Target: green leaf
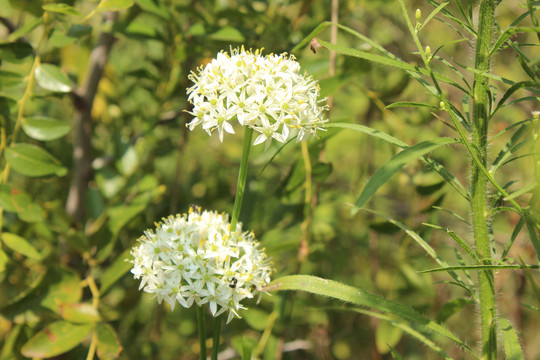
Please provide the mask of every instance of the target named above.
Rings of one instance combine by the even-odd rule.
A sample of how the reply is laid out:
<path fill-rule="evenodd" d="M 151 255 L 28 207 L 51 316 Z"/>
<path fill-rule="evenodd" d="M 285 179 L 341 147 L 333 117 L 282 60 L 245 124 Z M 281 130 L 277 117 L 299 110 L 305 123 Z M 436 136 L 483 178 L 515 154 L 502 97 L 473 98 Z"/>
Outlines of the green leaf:
<path fill-rule="evenodd" d="M 503 338 L 504 349 L 506 357 L 506 360 L 521 360 L 525 359 L 520 343 L 518 336 L 516 332 L 512 327 L 509 321 L 500 317 L 497 321 L 502 332 Z"/>
<path fill-rule="evenodd" d="M 46 11 L 53 12 L 68 15 L 78 16 L 82 16 L 81 15 L 76 9 L 69 5 L 62 3 L 59 3 L 55 4 L 48 4 L 41 7 Z"/>
<path fill-rule="evenodd" d="M 102 0 L 99 5 L 98 7 L 98 11 L 118 11 L 129 8 L 130 7 L 134 5 L 134 4 L 133 0 Z"/>
<path fill-rule="evenodd" d="M 375 341 L 377 350 L 381 354 L 385 354 L 389 352 L 391 348 L 395 347 L 401 339 L 403 334 L 403 330 L 398 327 L 394 326 L 388 321 L 382 321 L 378 323 L 375 334 Z"/>
<path fill-rule="evenodd" d="M 117 281 L 122 277 L 131 269 L 133 265 L 128 261 L 132 259 L 132 257 L 130 254 L 131 249 L 127 248 L 116 259 L 112 264 L 108 266 L 101 276 L 100 279 L 101 282 L 100 293 L 103 294 Z"/>
<path fill-rule="evenodd" d="M 28 136 L 37 140 L 45 141 L 57 139 L 65 135 L 69 132 L 71 127 L 68 123 L 45 117 L 33 117 L 31 118 L 25 118 L 22 123 L 23 129 Z"/>
<path fill-rule="evenodd" d="M 9 259 L 8 255 L 0 248 L 0 273 L 4 272 L 6 267 L 7 262 L 8 264 Z"/>
<path fill-rule="evenodd" d="M 164 6 L 162 2 L 156 2 L 152 0 L 135 0 L 135 3 L 142 9 L 146 12 L 149 13 L 159 16 L 166 20 L 170 20 L 171 16 L 169 10 Z"/>
<path fill-rule="evenodd" d="M 455 298 L 445 303 L 439 311 L 436 317 L 436 320 L 439 324 L 444 322 L 453 315 L 466 306 L 475 303 L 472 299 L 466 298 Z"/>
<path fill-rule="evenodd" d="M 234 28 L 230 26 L 226 26 L 219 29 L 219 30 L 214 33 L 209 35 L 209 38 L 213 40 L 221 41 L 234 42 L 243 42 L 246 40 L 245 39 L 241 32 Z"/>
<path fill-rule="evenodd" d="M 422 142 L 407 148 L 396 155 L 380 168 L 375 173 L 367 183 L 355 204 L 356 208 L 362 207 L 377 190 L 381 186 L 389 180 L 391 176 L 399 170 L 406 164 L 442 146 L 457 143 L 459 140 L 452 138 L 438 138 L 431 140 Z M 352 211 L 355 212 L 356 209 Z"/>
<path fill-rule="evenodd" d="M 29 195 L 23 191 L 9 185 L 5 184 L 0 186 L 0 205 L 5 211 L 17 213 L 20 219 L 27 222 L 38 222 L 43 220 L 43 211 L 39 205 L 33 203 Z"/>
<path fill-rule="evenodd" d="M 425 107 L 437 110 L 439 109 L 439 107 L 429 104 L 416 102 L 402 101 L 398 101 L 393 103 L 386 106 L 385 108 L 389 109 L 403 107 Z"/>
<path fill-rule="evenodd" d="M 467 265 L 465 266 L 449 266 L 447 267 L 430 269 L 419 271 L 419 273 L 428 273 L 449 271 L 472 270 L 499 270 L 522 269 L 540 269 L 540 265 Z"/>
<path fill-rule="evenodd" d="M 16 107 L 17 101 L 8 97 L 0 96 L 0 115 L 3 115 L 7 116 L 12 113 L 14 108 Z"/>
<path fill-rule="evenodd" d="M 23 77 L 19 74 L 14 72 L 4 70 L 0 70 L 0 90 L 3 88 L 10 86 L 17 85 L 22 85 L 23 81 Z M 0 113 L 5 113 L 5 110 L 1 110 Z M 0 106 L 7 106 L 7 103 L 6 105 L 2 104 L 0 104 Z M 2 99 L 9 99 L 7 98 L 3 98 L 2 96 Z"/>
<path fill-rule="evenodd" d="M 313 294 L 325 296 L 342 301 L 365 307 L 376 309 L 385 313 L 391 314 L 412 322 L 420 329 L 425 332 L 434 332 L 449 338 L 476 358 L 478 358 L 470 348 L 466 344 L 445 328 L 438 324 L 426 318 L 422 315 L 407 306 L 397 303 L 391 301 L 379 296 L 357 288 L 339 283 L 335 281 L 307 275 L 292 275 L 280 278 L 273 281 L 265 288 L 265 291 L 275 291 L 292 290 L 305 291 Z"/>
<path fill-rule="evenodd" d="M 242 339 L 242 354 L 241 359 L 244 360 L 251 360 L 253 351 L 257 345 L 257 341 L 254 339 L 248 336 L 243 336 Z"/>
<path fill-rule="evenodd" d="M 29 258 L 36 260 L 41 260 L 42 256 L 27 240 L 15 234 L 9 233 L 2 233 L 1 237 L 5 245 L 14 251 L 19 253 Z"/>
<path fill-rule="evenodd" d="M 50 91 L 55 92 L 67 93 L 71 91 L 72 87 L 70 79 L 61 71 L 59 67 L 51 64 L 41 64 L 35 68 L 35 78 L 38 85 L 43 88 Z"/>
<path fill-rule="evenodd" d="M 28 357 L 47 358 L 62 354 L 72 349 L 82 342 L 90 333 L 92 329 L 92 325 L 77 325 L 64 321 L 58 321 L 49 325 L 39 332 L 33 337 L 22 347 L 21 352 L 24 356 Z"/>
<path fill-rule="evenodd" d="M 361 132 L 366 134 L 380 139 L 389 143 L 397 146 L 403 148 L 410 147 L 406 143 L 388 134 L 378 130 L 372 128 L 357 124 L 345 123 L 336 123 L 329 123 L 324 126 L 331 129 L 332 127 L 339 128 L 343 128 Z"/>
<path fill-rule="evenodd" d="M 97 354 L 99 359 L 103 360 L 114 359 L 118 358 L 123 348 L 122 347 L 119 340 L 117 335 L 113 328 L 109 324 L 103 323 L 99 323 L 96 328 L 97 338 Z"/>
<path fill-rule="evenodd" d="M 80 279 L 77 273 L 68 268 L 61 267 L 50 268 L 43 282 L 44 283 L 40 284 L 38 294 L 43 292 L 43 296 L 40 299 L 40 305 L 57 313 L 60 313 L 60 307 L 64 304 L 76 303 L 76 302 L 80 301 L 82 294 L 80 283 Z"/>
<path fill-rule="evenodd" d="M 59 313 L 62 318 L 67 321 L 74 323 L 87 324 L 91 323 L 95 323 L 101 320 L 101 318 L 96 308 L 95 308 L 89 303 L 66 303 L 59 305 Z"/>
<path fill-rule="evenodd" d="M 32 55 L 34 50 L 31 45 L 25 42 L 10 42 L 6 43 L 0 43 L 0 59 L 6 61 L 6 62 L 17 63 L 23 62 L 25 59 Z"/>
<path fill-rule="evenodd" d="M 13 41 L 17 40 L 26 35 L 42 24 L 43 20 L 43 17 L 38 17 L 32 21 L 29 22 L 20 27 L 8 36 L 8 41 Z"/>
<path fill-rule="evenodd" d="M 50 175 L 64 176 L 67 172 L 66 168 L 62 167 L 59 161 L 47 152 L 41 148 L 33 145 L 25 144 L 16 144 L 13 146 L 6 149 L 5 154 L 6 161 L 11 165 L 14 170 L 23 175 L 35 177 Z"/>

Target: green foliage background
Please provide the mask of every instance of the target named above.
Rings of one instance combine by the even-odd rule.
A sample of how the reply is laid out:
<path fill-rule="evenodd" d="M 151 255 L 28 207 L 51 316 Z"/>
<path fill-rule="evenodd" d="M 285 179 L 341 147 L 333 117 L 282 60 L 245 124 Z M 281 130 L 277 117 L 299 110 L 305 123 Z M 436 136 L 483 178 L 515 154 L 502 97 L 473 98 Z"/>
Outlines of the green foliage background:
<path fill-rule="evenodd" d="M 185 125 L 190 119 L 185 91 L 189 72 L 211 60 L 217 52 L 243 45 L 269 53 L 288 52 L 323 21 L 331 20 L 331 1 L 234 1 L 74 0 L 70 1 L 0 0 L 0 117 L 2 121 L 0 206 L 2 210 L 0 258 L 0 360 L 65 354 L 62 359 L 85 359 L 93 342 L 99 359 L 194 359 L 199 356 L 194 309 L 177 309 L 173 312 L 138 290 L 138 282 L 129 277 L 129 250 L 140 235 L 162 217 L 187 210 L 192 203 L 207 209 L 231 212 L 240 157 L 242 131 L 226 136 L 224 143 L 202 131 L 189 132 Z M 297 273 L 314 275 L 359 287 L 411 307 L 445 325 L 474 348 L 479 338 L 476 309 L 463 289 L 451 285 L 447 273 L 418 273 L 436 266 L 426 253 L 393 223 L 369 211 L 350 216 L 350 208 L 371 175 L 400 149 L 358 132 L 331 128 L 308 146 L 313 178 L 311 206 L 305 208 L 306 168 L 300 144 L 272 145 L 266 153 L 259 145 L 252 149 L 246 197 L 240 220 L 256 234 L 274 260 L 277 277 Z M 407 336 L 391 322 L 344 310 L 343 303 L 302 293 L 274 293 L 224 328 L 222 349 L 234 349 L 239 353 L 254 338 L 256 354 L 265 359 L 390 359 L 390 346 L 409 359 L 439 359 L 438 355 Z M 304 69 L 320 81 L 322 95 L 333 99 L 329 121 L 362 124 L 392 135 L 411 145 L 440 136 L 455 136 L 437 102 L 404 72 L 362 60 L 338 56 L 334 75 L 329 75 L 330 52 L 322 48 L 313 53 L 307 47 L 295 53 Z M 470 241 L 469 204 L 420 161 L 407 165 L 371 198 L 369 208 L 397 219 L 422 236 L 450 264 L 459 265 L 463 256 L 447 233 L 421 224 L 434 223 Z M 499 310 L 518 330 L 526 359 L 539 359 L 540 303 L 538 270 L 498 271 L 495 277 Z M 395 1 L 340 1 L 339 23 L 353 28 L 409 62 L 420 62 Z M 91 109 L 91 128 L 85 139 L 90 146 L 91 169 L 78 210 L 69 209 L 70 195 L 78 170 L 73 155 L 81 139 L 76 136 L 78 118 L 89 111 L 83 95 L 94 60 L 91 55 L 103 33 L 114 37 Z M 500 183 L 515 191 L 538 180 L 538 116 L 524 131 L 533 137 L 513 151 L 519 157 L 500 170 Z M 537 97 L 501 109 L 491 128 L 494 134 L 539 110 Z M 450 144 L 431 155 L 466 184 L 469 165 L 464 149 Z M 500 255 L 519 221 L 519 216 L 509 211 L 496 214 L 492 226 L 495 250 Z M 493 72 L 518 82 L 530 78 L 507 47 L 494 57 Z M 518 231 L 508 257 L 518 264 L 538 263 L 526 230 Z M 434 18 L 423 32 L 423 39 L 433 50 L 459 37 Z M 520 2 L 503 1 L 497 9 L 497 19 L 504 28 L 523 12 Z M 458 64 L 470 63 L 474 52 L 461 42 L 445 46 L 446 58 Z M 514 42 L 537 45 L 523 48 L 538 66 L 537 33 L 514 34 Z M 370 51 L 369 46 L 349 34 L 340 31 L 337 44 Z M 490 144 L 492 158 L 513 141 L 509 130 Z M 445 339 L 436 338 L 453 358 L 468 356 Z M 397 101 L 427 102 L 434 107 L 386 107 Z M 406 3 L 411 14 L 418 7 L 427 15 L 433 7 L 419 0 Z M 50 333 L 62 340 L 55 354 L 45 336 Z M 459 103 L 462 95 L 448 87 L 447 97 Z M 529 203 L 534 187 L 519 201 Z M 496 83 L 491 90 L 503 92 L 505 87 Z M 329 29 L 318 36 L 329 41 Z"/>

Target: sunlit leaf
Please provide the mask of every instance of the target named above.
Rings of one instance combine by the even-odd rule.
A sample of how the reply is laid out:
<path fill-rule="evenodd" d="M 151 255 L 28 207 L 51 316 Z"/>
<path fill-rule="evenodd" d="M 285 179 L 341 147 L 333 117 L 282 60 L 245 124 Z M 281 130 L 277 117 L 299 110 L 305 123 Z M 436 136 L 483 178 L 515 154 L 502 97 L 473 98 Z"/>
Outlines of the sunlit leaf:
<path fill-rule="evenodd" d="M 108 324 L 103 323 L 99 323 L 96 328 L 97 336 L 97 354 L 99 359 L 104 360 L 114 359 L 118 358 L 123 348 L 121 345 L 117 335 L 113 328 Z"/>
<path fill-rule="evenodd" d="M 33 31 L 36 28 L 40 25 L 41 25 L 43 21 L 43 17 L 39 17 L 31 21 L 30 21 L 26 23 L 13 32 L 14 33 L 9 34 L 8 39 L 9 41 L 13 41 L 17 40 Z"/>
<path fill-rule="evenodd" d="M 72 87 L 70 79 L 61 71 L 59 67 L 51 64 L 40 64 L 35 70 L 35 79 L 39 86 L 47 90 L 54 92 L 58 92 L 65 93 L 70 92 Z"/>
<path fill-rule="evenodd" d="M 167 7 L 164 6 L 162 2 L 158 2 L 151 0 L 135 0 L 135 3 L 142 9 L 146 12 L 151 13 L 158 16 L 163 18 L 164 19 L 169 20 L 171 16 L 169 11 Z"/>
<path fill-rule="evenodd" d="M 42 8 L 47 11 L 57 13 L 68 15 L 78 16 L 82 16 L 81 15 L 76 9 L 69 5 L 62 3 L 54 3 L 52 4 L 48 4 L 43 6 Z"/>
<path fill-rule="evenodd" d="M 375 309 L 390 314 L 394 315 L 412 322 L 419 328 L 426 332 L 433 332 L 444 336 L 450 339 L 463 348 L 472 355 L 477 358 L 473 351 L 462 341 L 444 327 L 426 318 L 422 315 L 407 306 L 391 301 L 377 295 L 368 292 L 361 289 L 339 283 L 335 281 L 307 275 L 292 275 L 280 278 L 273 281 L 264 289 L 267 291 L 273 291 L 292 290 L 305 291 L 313 294 L 325 296 L 357 305 Z"/>
<path fill-rule="evenodd" d="M 503 318 L 499 318 L 497 321 L 502 332 L 503 341 L 505 354 L 507 360 L 521 360 L 525 359 L 518 336 L 516 332 L 512 327 L 509 321 Z"/>
<path fill-rule="evenodd" d="M 82 342 L 90 333 L 92 329 L 92 325 L 78 325 L 63 321 L 57 321 L 47 326 L 30 339 L 21 349 L 22 355 L 29 357 L 46 358 L 62 354 L 72 349 Z"/>
<path fill-rule="evenodd" d="M 89 303 L 63 303 L 59 305 L 59 313 L 62 318 L 67 321 L 74 323 L 83 323 L 81 324 L 95 323 L 101 320 L 101 318 L 96 308 L 95 308 Z"/>
<path fill-rule="evenodd" d="M 101 11 L 118 11 L 129 8 L 130 7 L 134 5 L 134 4 L 133 0 L 102 0 L 99 5 L 98 10 Z"/>
<path fill-rule="evenodd" d="M 3 242 L 6 246 L 14 251 L 19 253 L 29 258 L 36 260 L 41 260 L 42 256 L 27 240 L 15 234 L 3 232 L 1 236 Z"/>
<path fill-rule="evenodd" d="M 5 157 L 7 162 L 11 165 L 14 170 L 23 175 L 35 177 L 50 175 L 64 176 L 67 171 L 60 163 L 57 159 L 41 148 L 34 145 L 26 144 L 15 144 L 15 145 L 5 150 Z"/>
<path fill-rule="evenodd" d="M 37 140 L 45 141 L 57 139 L 65 135 L 69 132 L 71 127 L 68 123 L 45 117 L 33 117 L 31 118 L 25 118 L 22 123 L 22 127 L 27 135 Z"/>

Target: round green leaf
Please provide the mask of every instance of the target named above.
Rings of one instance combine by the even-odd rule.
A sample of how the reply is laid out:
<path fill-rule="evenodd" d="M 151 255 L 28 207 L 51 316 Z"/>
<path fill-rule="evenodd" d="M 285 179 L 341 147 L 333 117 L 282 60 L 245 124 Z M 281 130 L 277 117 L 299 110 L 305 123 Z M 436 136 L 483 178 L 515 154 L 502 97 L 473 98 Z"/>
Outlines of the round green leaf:
<path fill-rule="evenodd" d="M 0 115 L 9 115 L 13 110 L 16 107 L 17 101 L 14 100 L 10 98 L 2 96 L 0 96 Z"/>
<path fill-rule="evenodd" d="M 243 42 L 246 40 L 245 39 L 241 32 L 237 30 L 237 29 L 230 26 L 226 26 L 221 28 L 217 31 L 209 36 L 212 40 L 224 41 L 233 42 Z"/>
<path fill-rule="evenodd" d="M 40 260 L 42 257 L 40 253 L 25 239 L 15 234 L 9 233 L 4 233 L 0 236 L 2 236 L 2 240 L 5 245 L 12 250 L 21 254 L 29 258 L 36 260 Z"/>
<path fill-rule="evenodd" d="M 39 303 L 40 305 L 57 313 L 60 313 L 61 307 L 65 304 L 72 304 L 80 301 L 82 295 L 82 291 L 80 285 L 80 278 L 76 272 L 68 268 L 62 267 L 56 267 L 54 268 L 50 268 L 43 282 L 40 286 L 39 293 L 43 293 Z"/>
<path fill-rule="evenodd" d="M 5 43 L 0 43 L 0 59 L 8 62 L 17 63 L 24 61 L 25 59 L 33 54 L 33 50 L 32 46 L 25 42 L 9 42 Z"/>
<path fill-rule="evenodd" d="M 31 137 L 37 140 L 45 141 L 52 140 L 59 138 L 67 134 L 70 130 L 70 124 L 64 122 L 49 118 L 45 117 L 33 117 L 24 119 L 22 126 L 26 134 Z"/>
<path fill-rule="evenodd" d="M 12 167 L 16 171 L 23 175 L 34 177 L 49 175 L 63 176 L 68 172 L 65 168 L 61 166 L 60 162 L 46 151 L 36 146 L 27 144 L 16 144 L 13 147 L 6 149 L 5 156 L 6 160 Z"/>
<path fill-rule="evenodd" d="M 60 304 L 59 308 L 59 312 L 63 319 L 75 323 L 85 323 L 83 324 L 94 323 L 100 321 L 100 316 L 96 308 L 95 308 L 89 303 L 69 303 L 65 304 Z"/>
<path fill-rule="evenodd" d="M 49 91 L 66 93 L 71 91 L 71 87 L 72 88 L 70 79 L 56 66 L 51 64 L 40 64 L 35 70 L 35 79 L 39 86 Z"/>
<path fill-rule="evenodd" d="M 96 328 L 97 336 L 97 354 L 99 359 L 103 360 L 114 359 L 118 358 L 122 350 L 122 347 L 120 343 L 117 335 L 113 328 L 109 325 L 104 323 L 99 323 Z"/>
<path fill-rule="evenodd" d="M 21 351 L 23 355 L 27 357 L 44 358 L 52 357 L 66 352 L 72 349 L 82 342 L 90 333 L 92 329 L 92 325 L 77 325 L 64 321 L 59 321 L 49 325 L 34 336 L 22 347 Z"/>
<path fill-rule="evenodd" d="M 61 3 L 57 3 L 59 4 L 48 4 L 43 6 L 42 8 L 47 11 L 52 12 L 59 13 L 67 15 L 81 16 L 81 14 L 75 9 L 71 6 Z"/>

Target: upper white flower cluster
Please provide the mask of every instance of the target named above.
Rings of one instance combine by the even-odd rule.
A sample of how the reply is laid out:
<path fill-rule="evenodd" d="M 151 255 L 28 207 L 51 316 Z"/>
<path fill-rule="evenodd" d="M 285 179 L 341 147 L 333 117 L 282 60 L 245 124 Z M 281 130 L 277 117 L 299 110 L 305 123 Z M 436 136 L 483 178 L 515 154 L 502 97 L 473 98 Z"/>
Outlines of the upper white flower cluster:
<path fill-rule="evenodd" d="M 217 316 L 229 310 L 227 323 L 235 316 L 239 317 L 238 310 L 244 308 L 240 303 L 243 299 L 252 297 L 270 282 L 271 269 L 269 260 L 252 233 L 241 231 L 241 223 L 237 223 L 237 230 L 232 233 L 228 215 L 191 208 L 189 214 L 171 216 L 156 224 L 156 231 L 147 230 L 139 240 L 139 246 L 132 249 L 131 253 L 134 258 L 132 271 L 135 279 L 142 279 L 139 288 L 149 293 L 154 293 L 159 303 L 165 300 L 174 309 L 176 302 L 187 308 L 195 302 L 199 306 L 208 303 L 212 314 Z"/>
<path fill-rule="evenodd" d="M 322 128 L 326 120 L 323 113 L 326 107 L 319 105 L 319 85 L 310 75 L 300 73 L 300 65 L 292 55 L 283 54 L 279 55 L 271 54 L 263 57 L 260 51 L 246 51 L 243 46 L 241 49 L 231 49 L 231 54 L 222 51 L 207 65 L 198 69 L 198 73 L 192 72 L 189 77 L 195 84 L 187 90 L 188 99 L 193 105 L 193 111 L 188 112 L 195 117 L 188 125 L 191 130 L 199 124 L 210 134 L 216 129 L 222 142 L 224 132 L 235 133 L 231 122 L 236 119 L 242 126 L 247 126 L 261 134 L 254 140 L 254 145 L 264 142 L 267 149 L 273 139 L 283 143 L 296 134 L 297 141 L 305 140 Z"/>

